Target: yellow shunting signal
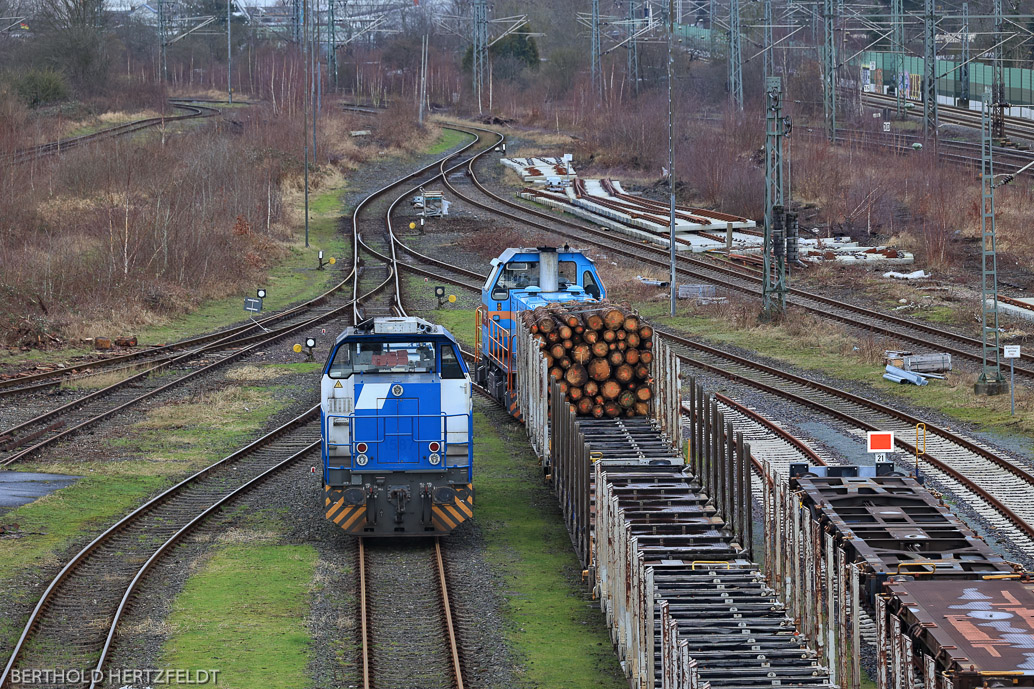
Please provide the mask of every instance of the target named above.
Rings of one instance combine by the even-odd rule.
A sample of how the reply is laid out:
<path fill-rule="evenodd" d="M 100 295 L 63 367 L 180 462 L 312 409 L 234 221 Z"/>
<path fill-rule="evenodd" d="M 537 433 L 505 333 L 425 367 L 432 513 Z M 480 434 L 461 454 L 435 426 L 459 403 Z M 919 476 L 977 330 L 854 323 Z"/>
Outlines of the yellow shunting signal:
<path fill-rule="evenodd" d="M 416 228 L 416 223 L 414 222 L 410 222 L 409 225 L 409 229 L 413 230 L 414 229 Z"/>
<path fill-rule="evenodd" d="M 449 303 L 455 303 L 456 301 L 456 296 L 454 295 L 449 295 L 448 299 Z"/>
<path fill-rule="evenodd" d="M 332 265 L 336 264 L 336 259 L 333 257 L 332 256 L 329 260 L 330 265 Z"/>
<path fill-rule="evenodd" d="M 301 353 L 303 349 L 302 345 L 300 344 L 294 344 L 292 348 L 295 353 Z"/>

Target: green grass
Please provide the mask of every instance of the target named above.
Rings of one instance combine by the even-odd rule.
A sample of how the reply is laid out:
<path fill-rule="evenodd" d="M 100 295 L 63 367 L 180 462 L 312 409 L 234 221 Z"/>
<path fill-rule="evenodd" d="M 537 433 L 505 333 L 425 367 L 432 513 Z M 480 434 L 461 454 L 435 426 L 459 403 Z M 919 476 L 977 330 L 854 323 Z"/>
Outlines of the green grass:
<path fill-rule="evenodd" d="M 475 413 L 474 427 L 477 439 L 475 465 L 477 488 L 475 503 L 476 516 L 487 544 L 489 562 L 496 568 L 507 589 L 505 636 L 524 662 L 524 685 L 532 687 L 563 687 L 567 689 L 617 689 L 626 687 L 597 603 L 588 600 L 579 576 L 581 570 L 552 494 L 543 483 L 538 461 L 530 450 L 521 426 L 505 422 L 498 427 L 483 414 Z"/>
<path fill-rule="evenodd" d="M 50 568 L 60 563 L 72 544 L 102 530 L 158 492 L 172 485 L 190 472 L 219 459 L 257 434 L 267 417 L 281 408 L 282 403 L 274 401 L 270 392 L 262 388 L 229 388 L 187 403 L 165 405 L 152 410 L 143 422 L 114 433 L 106 440 L 111 456 L 119 460 L 108 462 L 82 462 L 71 457 L 19 465 L 20 470 L 79 475 L 84 477 L 75 483 L 4 514 L 2 524 L 18 523 L 25 537 L 0 540 L 0 585 L 45 567 Z M 15 594 L 21 600 L 34 599 L 42 590 L 26 588 Z M 11 642 L 17 631 L 0 623 L 0 639 Z"/>
<path fill-rule="evenodd" d="M 427 149 L 426 153 L 430 155 L 434 155 L 443 153 L 463 143 L 469 142 L 472 138 L 471 136 L 458 130 L 443 127 L 441 133 L 436 142 Z"/>
<path fill-rule="evenodd" d="M 57 562 L 56 552 L 87 531 L 95 530 L 113 521 L 114 517 L 127 512 L 138 504 L 142 496 L 148 495 L 169 484 L 169 480 L 159 475 L 109 475 L 100 474 L 85 476 L 76 483 L 2 515 L 3 524 L 18 523 L 21 531 L 32 534 L 21 538 L 0 540 L 0 580 L 8 579 L 29 564 L 35 566 L 52 565 Z"/>
<path fill-rule="evenodd" d="M 171 634 L 163 650 L 162 667 L 219 669 L 218 685 L 227 689 L 251 689 L 255 687 L 295 689 L 312 686 L 307 672 L 310 640 L 307 625 L 310 591 L 317 560 L 316 550 L 310 545 L 231 545 L 218 551 L 199 572 L 190 577 L 183 592 L 175 600 L 169 622 Z"/>
<path fill-rule="evenodd" d="M 422 312 L 420 316 L 430 321 L 437 323 L 446 327 L 465 349 L 472 352 L 474 345 L 475 321 L 475 311 L 471 309 L 454 309 L 447 306 L 441 309 L 430 310 Z"/>
<path fill-rule="evenodd" d="M 957 325 L 957 310 L 949 306 L 937 306 L 929 308 L 916 310 L 913 314 L 916 318 L 932 322 L 953 325 Z"/>

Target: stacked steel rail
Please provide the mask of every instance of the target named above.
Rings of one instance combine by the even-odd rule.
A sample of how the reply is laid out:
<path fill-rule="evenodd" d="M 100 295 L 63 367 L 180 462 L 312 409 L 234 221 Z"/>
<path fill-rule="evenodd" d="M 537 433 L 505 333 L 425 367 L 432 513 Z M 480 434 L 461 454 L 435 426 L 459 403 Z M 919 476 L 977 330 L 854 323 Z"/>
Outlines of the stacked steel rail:
<path fill-rule="evenodd" d="M 784 686 L 829 686 L 829 675 L 809 649 L 750 556 L 750 450 L 741 437 L 729 431 L 717 413 L 703 434 L 703 443 L 694 435 L 691 467 L 687 465 L 656 420 L 630 419 L 597 420 L 576 418 L 564 404 L 552 407 L 552 463 L 554 483 L 571 535 L 606 616 L 615 645 L 632 686 L 672 689 L 711 687 Z M 713 480 L 714 493 L 707 495 L 702 486 Z M 553 387 L 553 399 L 563 399 L 559 390 Z"/>

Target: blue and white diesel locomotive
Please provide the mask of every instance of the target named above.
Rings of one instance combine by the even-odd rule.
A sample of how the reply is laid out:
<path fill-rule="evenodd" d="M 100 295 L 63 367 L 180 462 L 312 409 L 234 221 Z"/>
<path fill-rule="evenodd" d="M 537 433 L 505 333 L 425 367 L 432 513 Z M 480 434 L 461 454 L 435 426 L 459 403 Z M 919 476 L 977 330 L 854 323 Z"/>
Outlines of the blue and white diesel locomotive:
<path fill-rule="evenodd" d="M 477 311 L 476 380 L 516 416 L 520 417 L 516 404 L 516 371 L 512 341 L 518 313 L 553 303 L 592 302 L 605 299 L 606 292 L 592 260 L 581 252 L 565 246 L 562 251 L 552 247 L 524 248 L 507 248 L 492 264 L 493 268 L 482 290 L 482 302 Z"/>
<path fill-rule="evenodd" d="M 322 456 L 326 517 L 349 533 L 361 536 L 438 535 L 449 533 L 473 515 L 472 462 L 472 385 L 456 339 L 443 327 L 415 317 L 393 318 L 377 317 L 346 329 L 337 339 L 324 368 L 321 385 Z"/>

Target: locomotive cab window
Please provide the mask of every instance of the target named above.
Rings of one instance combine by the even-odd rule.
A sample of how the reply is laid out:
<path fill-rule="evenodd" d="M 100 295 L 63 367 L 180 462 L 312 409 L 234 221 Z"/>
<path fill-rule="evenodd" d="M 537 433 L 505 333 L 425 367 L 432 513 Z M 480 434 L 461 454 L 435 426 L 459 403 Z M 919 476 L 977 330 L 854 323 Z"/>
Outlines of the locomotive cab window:
<path fill-rule="evenodd" d="M 578 273 L 577 264 L 573 261 L 559 261 L 559 288 L 562 290 L 573 286 L 577 286 L 578 282 Z"/>
<path fill-rule="evenodd" d="M 597 299 L 599 299 L 601 295 L 601 291 L 595 279 L 590 271 L 586 270 L 583 274 L 583 287 L 587 294 Z"/>
<path fill-rule="evenodd" d="M 435 343 L 429 341 L 411 342 L 392 342 L 359 341 L 342 344 L 338 347 L 328 371 L 329 378 L 348 378 L 354 373 L 371 374 L 394 373 L 429 373 L 435 371 L 436 363 Z"/>
<path fill-rule="evenodd" d="M 441 368 L 440 375 L 442 379 L 463 379 L 465 376 L 454 348 L 450 345 L 445 344 L 440 347 L 441 355 Z"/>
<path fill-rule="evenodd" d="M 524 289 L 539 286 L 539 262 L 512 261 L 504 265 L 492 291 L 492 299 L 501 300 L 508 298 L 510 289 Z"/>

